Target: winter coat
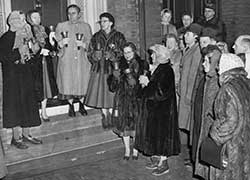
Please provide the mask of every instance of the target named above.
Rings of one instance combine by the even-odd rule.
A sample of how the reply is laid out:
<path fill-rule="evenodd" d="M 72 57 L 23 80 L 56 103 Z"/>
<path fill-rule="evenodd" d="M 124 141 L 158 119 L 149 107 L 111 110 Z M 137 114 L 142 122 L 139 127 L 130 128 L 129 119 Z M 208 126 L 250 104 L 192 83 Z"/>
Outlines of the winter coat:
<path fill-rule="evenodd" d="M 250 98 L 250 81 L 246 77 L 247 74 L 243 68 L 235 68 L 220 74 L 220 83 L 221 87 L 216 98 L 214 106 L 215 116 L 215 120 L 210 131 L 210 135 L 215 142 L 220 145 L 222 144 L 226 147 L 225 152 L 222 156 L 227 163 L 226 169 L 222 170 L 216 169 L 211 166 L 210 175 L 210 180 L 246 180 L 250 179 L 250 143 Z"/>
<path fill-rule="evenodd" d="M 179 108 L 178 112 L 179 114 L 179 127 L 182 129 L 190 130 L 191 109 L 192 97 L 194 87 L 197 75 L 201 60 L 201 56 L 200 49 L 198 43 L 196 43 L 191 47 L 183 53 L 183 56 L 181 62 L 181 74 L 178 93 L 180 95 Z"/>

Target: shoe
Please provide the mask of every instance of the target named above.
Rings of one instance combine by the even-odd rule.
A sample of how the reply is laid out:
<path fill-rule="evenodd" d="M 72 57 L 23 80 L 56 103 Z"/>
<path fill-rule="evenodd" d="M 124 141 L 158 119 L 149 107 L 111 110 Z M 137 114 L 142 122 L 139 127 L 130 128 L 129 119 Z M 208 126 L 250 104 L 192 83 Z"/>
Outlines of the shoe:
<path fill-rule="evenodd" d="M 87 116 L 88 114 L 86 109 L 85 108 L 83 103 L 79 102 L 79 112 L 80 112 L 82 116 Z"/>
<path fill-rule="evenodd" d="M 161 166 L 158 166 L 158 168 L 153 170 L 152 174 L 156 176 L 160 176 L 169 172 L 169 169 L 168 162 L 169 161 L 165 160 L 163 161 Z"/>
<path fill-rule="evenodd" d="M 29 143 L 39 145 L 37 144 L 42 144 L 43 143 L 42 140 L 40 140 L 31 136 L 32 135 L 24 136 L 24 134 L 22 138 L 24 142 L 28 142 Z"/>
<path fill-rule="evenodd" d="M 123 160 L 128 161 L 130 157 L 129 156 L 125 156 L 124 155 Z"/>
<path fill-rule="evenodd" d="M 41 120 L 45 122 L 49 122 L 51 120 L 48 118 L 43 118 L 43 116 L 41 116 Z"/>
<path fill-rule="evenodd" d="M 74 105 L 73 104 L 69 104 L 69 112 L 68 113 L 69 117 L 75 117 L 76 115 L 74 108 Z"/>
<path fill-rule="evenodd" d="M 147 162 L 146 169 L 151 169 L 149 170 L 156 169 L 158 168 L 159 161 L 159 158 L 155 157 L 151 157 L 149 162 L 148 163 Z"/>
<path fill-rule="evenodd" d="M 132 160 L 138 160 L 139 154 L 135 155 L 132 155 Z"/>
<path fill-rule="evenodd" d="M 19 149 L 27 149 L 28 147 L 24 142 L 23 143 L 21 139 L 17 140 L 16 140 L 13 138 L 12 137 L 11 144 L 12 145 Z"/>

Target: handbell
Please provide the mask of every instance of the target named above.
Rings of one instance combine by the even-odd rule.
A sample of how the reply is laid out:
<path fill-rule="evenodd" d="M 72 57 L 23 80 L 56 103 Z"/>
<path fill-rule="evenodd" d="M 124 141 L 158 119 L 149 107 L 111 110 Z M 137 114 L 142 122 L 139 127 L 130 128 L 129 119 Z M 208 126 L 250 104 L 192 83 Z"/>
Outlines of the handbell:
<path fill-rule="evenodd" d="M 119 62 L 118 61 L 114 61 L 113 64 L 114 64 L 114 68 L 115 70 L 119 70 Z"/>
<path fill-rule="evenodd" d="M 61 31 L 62 38 L 68 38 L 68 31 L 63 31 L 62 33 Z M 65 47 L 68 47 L 68 44 L 65 44 Z"/>
<path fill-rule="evenodd" d="M 78 41 L 82 41 L 83 38 L 83 34 L 81 33 L 76 33 L 76 38 Z M 80 46 L 78 46 L 77 49 L 80 50 Z"/>

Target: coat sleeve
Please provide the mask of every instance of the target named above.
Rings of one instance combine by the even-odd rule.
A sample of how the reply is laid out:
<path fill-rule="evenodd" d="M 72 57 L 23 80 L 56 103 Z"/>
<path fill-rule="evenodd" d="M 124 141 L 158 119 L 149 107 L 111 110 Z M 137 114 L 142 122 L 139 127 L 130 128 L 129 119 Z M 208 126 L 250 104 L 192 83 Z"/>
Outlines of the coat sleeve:
<path fill-rule="evenodd" d="M 3 63 L 13 62 L 13 63 L 21 58 L 18 48 L 12 49 L 14 43 L 15 35 L 8 32 L 6 33 L 0 37 L 0 62 Z"/>
<path fill-rule="evenodd" d="M 156 101 L 163 101 L 168 99 L 175 95 L 175 90 L 174 75 L 173 71 L 171 67 L 169 67 L 160 72 L 159 71 L 159 76 L 158 76 L 153 79 L 157 79 L 154 81 L 150 81 L 144 92 L 147 98 Z"/>
<path fill-rule="evenodd" d="M 240 112 L 239 112 L 241 107 L 238 107 L 237 101 L 237 95 L 233 92 L 231 91 L 227 88 L 223 89 L 221 89 L 218 95 L 217 99 L 215 103 L 216 119 L 214 122 L 210 131 L 210 134 L 217 144 L 223 144 L 239 133 L 243 124 L 243 123 L 240 119 Z"/>
<path fill-rule="evenodd" d="M 194 84 L 195 86 L 195 81 L 199 67 L 200 63 L 202 57 L 201 56 L 200 50 L 197 48 L 192 57 L 193 57 L 192 59 L 192 63 L 191 67 L 189 71 L 188 84 L 190 85 L 187 85 L 193 88 L 187 88 L 186 98 L 188 102 L 191 102 L 193 90 Z"/>

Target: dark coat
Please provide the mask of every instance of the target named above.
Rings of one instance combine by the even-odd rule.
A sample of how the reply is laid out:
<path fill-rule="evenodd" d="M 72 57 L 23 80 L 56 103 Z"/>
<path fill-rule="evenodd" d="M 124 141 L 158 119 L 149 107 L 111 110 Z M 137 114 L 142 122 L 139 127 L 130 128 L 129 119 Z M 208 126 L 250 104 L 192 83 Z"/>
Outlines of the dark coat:
<path fill-rule="evenodd" d="M 111 52 L 113 60 L 119 61 L 123 53 L 123 47 L 126 41 L 124 35 L 120 32 L 119 32 L 114 29 L 108 34 L 101 30 L 95 33 L 91 39 L 88 52 L 88 60 L 92 63 L 90 74 L 91 72 L 86 97 L 86 105 L 93 107 L 102 108 L 113 108 L 113 103 L 114 93 L 110 92 L 107 82 L 107 79 L 112 72 L 114 67 L 112 61 L 106 58 L 104 55 L 105 52 Z M 102 51 L 102 56 L 100 60 L 95 57 L 95 53 L 98 49 Z"/>
<path fill-rule="evenodd" d="M 214 29 L 217 33 L 216 34 L 216 40 L 219 41 L 224 41 L 225 43 L 226 39 L 226 28 L 224 22 L 215 17 L 211 19 L 212 20 L 206 21 L 205 18 L 201 18 L 196 22 L 199 24 L 204 28 L 210 28 Z"/>
<path fill-rule="evenodd" d="M 246 180 L 250 179 L 250 135 L 250 81 L 246 78 L 247 74 L 243 68 L 236 68 L 228 71 L 220 75 L 220 81 L 221 87 L 216 98 L 214 106 L 215 116 L 215 120 L 210 131 L 210 135 L 214 141 L 218 144 L 225 146 L 225 154 L 222 154 L 223 159 L 227 162 L 227 167 L 223 170 L 215 169 L 211 167 L 210 173 L 210 180 Z"/>
<path fill-rule="evenodd" d="M 177 108 L 176 103 L 175 83 L 173 70 L 169 62 L 165 64 L 161 64 L 157 67 L 152 76 L 148 85 L 144 88 L 141 108 L 138 123 L 136 130 L 135 147 L 146 154 L 151 155 L 158 155 L 167 156 L 176 155 L 180 153 L 180 142 L 178 128 Z"/>
<path fill-rule="evenodd" d="M 58 95 L 58 90 L 55 77 L 54 74 L 55 74 L 54 71 L 53 67 L 52 58 L 51 56 L 44 56 L 40 55 L 40 52 L 36 54 L 37 55 L 33 58 L 35 59 L 33 62 L 32 69 L 33 75 L 35 82 L 35 86 L 36 96 L 38 101 L 41 101 L 46 98 L 51 98 L 57 95 Z M 46 45 L 42 48 L 48 49 L 50 51 L 55 51 L 55 48 L 51 46 L 49 42 L 49 38 L 46 38 L 45 41 Z M 50 92 L 48 95 L 47 91 L 51 91 Z"/>
<path fill-rule="evenodd" d="M 2 62 L 3 82 L 3 128 L 11 128 L 19 126 L 24 127 L 29 127 L 38 126 L 42 123 L 39 116 L 38 105 L 36 101 L 34 86 L 34 80 L 32 75 L 31 64 L 28 63 L 24 64 L 20 64 L 14 63 L 21 58 L 18 49 L 13 49 L 15 38 L 15 32 L 7 31 L 9 32 L 4 33 L 0 39 L 0 48 L 1 56 L 0 61 Z"/>
<path fill-rule="evenodd" d="M 112 116 L 115 129 L 115 132 L 122 136 L 133 135 L 132 131 L 135 131 L 136 121 L 138 119 L 139 111 L 139 103 L 138 94 L 140 87 L 139 80 L 138 82 L 139 75 L 143 72 L 143 68 L 141 65 L 141 60 L 139 56 L 137 56 L 128 63 L 125 57 L 121 58 L 119 66 L 120 74 L 119 78 L 115 78 L 112 74 L 109 79 L 109 85 L 111 92 L 115 92 L 113 112 Z M 124 71 L 129 68 L 131 71 L 131 73 L 127 74 Z M 118 115 L 115 114 L 115 110 L 118 110 Z M 135 84 L 131 84 L 131 82 L 134 83 Z"/>

